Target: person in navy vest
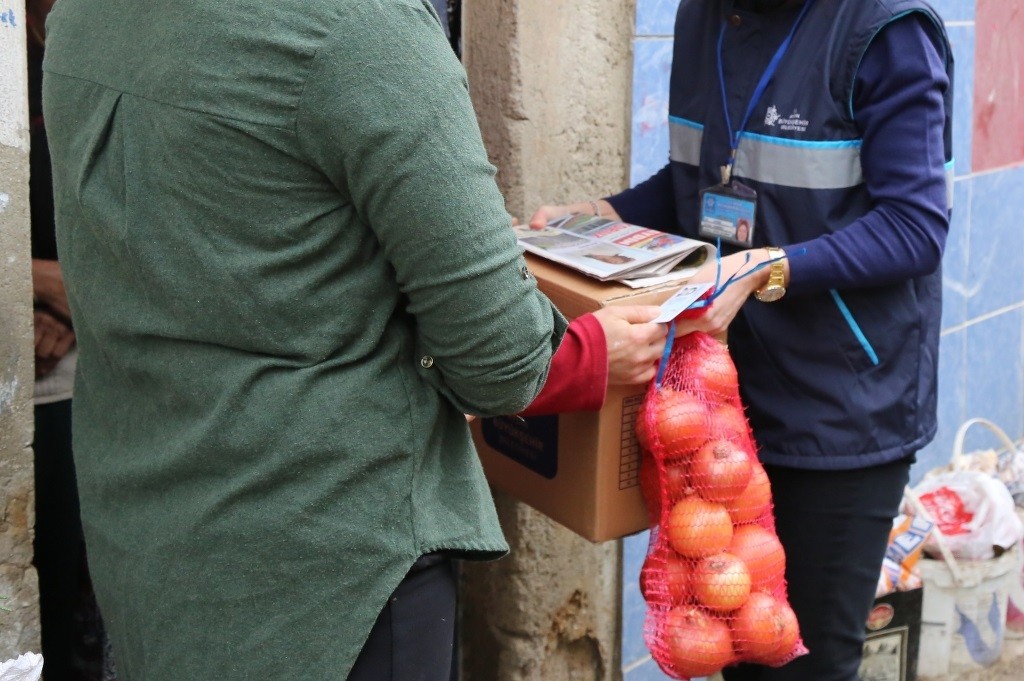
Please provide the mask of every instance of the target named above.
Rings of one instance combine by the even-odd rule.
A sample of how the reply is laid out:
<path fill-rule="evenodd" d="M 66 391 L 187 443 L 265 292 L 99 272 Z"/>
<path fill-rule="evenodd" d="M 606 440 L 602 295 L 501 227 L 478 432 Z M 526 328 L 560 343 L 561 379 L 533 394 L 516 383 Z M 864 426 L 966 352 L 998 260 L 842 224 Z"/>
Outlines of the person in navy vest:
<path fill-rule="evenodd" d="M 936 384 L 941 301 L 941 260 L 948 230 L 952 181 L 951 126 L 952 56 L 941 18 L 923 0 L 682 0 L 677 13 L 669 107 L 670 152 L 668 165 L 638 186 L 598 201 L 539 208 L 530 224 L 567 211 L 593 212 L 722 244 L 721 274 L 716 300 L 702 318 L 681 324 L 680 331 L 728 332 L 729 350 L 738 368 L 743 402 L 773 488 L 777 530 L 786 551 L 788 590 L 809 654 L 779 668 L 742 664 L 725 669 L 726 680 L 852 681 L 857 678 L 865 629 L 891 527 L 916 454 L 936 433 Z M 716 264 L 711 262 L 695 279 L 715 281 Z"/>

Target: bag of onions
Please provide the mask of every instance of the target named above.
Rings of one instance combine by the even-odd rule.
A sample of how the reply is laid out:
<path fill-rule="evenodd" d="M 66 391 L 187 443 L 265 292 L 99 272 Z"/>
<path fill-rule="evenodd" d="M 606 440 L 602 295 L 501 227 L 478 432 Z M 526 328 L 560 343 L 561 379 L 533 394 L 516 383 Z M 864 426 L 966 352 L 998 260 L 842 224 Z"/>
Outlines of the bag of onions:
<path fill-rule="evenodd" d="M 643 637 L 654 659 L 667 675 L 680 679 L 710 675 L 729 665 L 746 661 L 777 667 L 806 652 L 786 593 L 784 552 L 775 532 L 770 484 L 756 453 L 756 447 L 740 401 L 736 369 L 724 345 L 705 333 L 696 332 L 670 341 L 672 345 L 638 415 L 636 430 L 642 449 L 641 486 L 651 519 L 650 545 L 639 579 L 647 610 Z"/>

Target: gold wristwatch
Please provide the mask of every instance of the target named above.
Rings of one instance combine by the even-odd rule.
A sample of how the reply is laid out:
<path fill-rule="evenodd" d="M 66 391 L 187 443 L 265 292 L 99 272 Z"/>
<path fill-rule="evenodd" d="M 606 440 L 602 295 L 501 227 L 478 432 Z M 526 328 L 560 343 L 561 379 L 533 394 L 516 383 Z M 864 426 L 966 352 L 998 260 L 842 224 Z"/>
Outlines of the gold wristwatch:
<path fill-rule="evenodd" d="M 763 302 L 774 302 L 782 298 L 786 294 L 784 264 L 785 252 L 779 247 L 766 247 L 771 264 L 768 282 L 765 286 L 755 291 L 754 295 L 757 300 Z"/>

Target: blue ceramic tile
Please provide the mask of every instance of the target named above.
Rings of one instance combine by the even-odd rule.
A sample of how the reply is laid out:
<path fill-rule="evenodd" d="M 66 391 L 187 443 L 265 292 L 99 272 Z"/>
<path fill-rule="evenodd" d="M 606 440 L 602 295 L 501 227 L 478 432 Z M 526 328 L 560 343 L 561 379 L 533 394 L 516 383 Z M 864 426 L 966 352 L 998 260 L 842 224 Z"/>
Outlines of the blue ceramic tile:
<path fill-rule="evenodd" d="M 653 660 L 649 660 L 643 664 L 626 672 L 623 676 L 623 681 L 671 681 L 672 677 L 664 674 Z M 704 677 L 695 677 L 690 681 L 709 681 Z"/>
<path fill-rule="evenodd" d="M 637 580 L 644 561 L 646 557 L 649 541 L 650 533 L 645 531 L 627 537 L 623 539 L 623 566 L 624 578 L 632 581 L 632 583 L 637 584 Z"/>
<path fill-rule="evenodd" d="M 930 4 L 944 21 L 949 22 L 973 21 L 975 16 L 975 0 L 930 0 Z"/>
<path fill-rule="evenodd" d="M 637 4 L 636 25 L 636 35 L 641 36 L 649 36 L 653 35 L 666 36 L 672 36 L 676 12 L 680 0 L 638 0 Z"/>
<path fill-rule="evenodd" d="M 967 454 L 988 449 L 1003 449 L 1003 444 L 1000 438 L 987 428 L 980 425 L 975 425 L 968 430 L 964 438 L 962 451 Z M 993 418 L 989 418 L 1012 439 L 1015 443 L 1020 440 L 1024 424 L 1003 421 Z"/>
<path fill-rule="evenodd" d="M 962 26 L 953 26 L 948 29 L 954 60 L 953 125 L 953 150 L 956 176 L 968 175 L 972 169 L 971 163 L 973 131 L 972 132 L 973 117 L 975 53 L 975 28 L 973 24 Z"/>
<path fill-rule="evenodd" d="M 634 77 L 632 111 L 631 152 L 631 168 L 630 181 L 633 186 L 660 170 L 668 161 L 668 98 L 669 78 L 672 56 L 672 42 L 669 38 L 637 39 L 634 46 Z"/>
<path fill-rule="evenodd" d="M 1023 408 L 1015 427 L 1010 423 L 1003 424 L 1004 429 L 1014 442 L 1019 444 L 1024 442 L 1024 410 Z M 1019 356 L 1024 358 L 1024 314 L 1021 314 L 1021 346 L 1019 352 Z M 1021 381 L 1024 382 L 1024 377 Z"/>
<path fill-rule="evenodd" d="M 952 216 L 943 257 L 943 297 L 942 328 L 946 329 L 960 325 L 966 321 L 967 309 L 967 301 L 970 296 L 968 285 L 968 272 L 971 214 L 971 207 L 973 180 L 969 178 L 955 180 Z"/>
<path fill-rule="evenodd" d="M 621 615 L 623 631 L 622 650 L 622 659 L 624 667 L 628 668 L 649 657 L 650 653 L 645 644 L 642 635 L 646 611 L 646 607 L 637 592 L 635 599 L 626 600 L 625 596 Z"/>
<path fill-rule="evenodd" d="M 967 327 L 966 355 L 966 417 L 984 417 L 1003 427 L 1014 437 L 1020 437 L 1021 424 L 1024 419 L 1024 359 L 1022 333 L 1024 308 L 1019 307 Z"/>
<path fill-rule="evenodd" d="M 666 676 L 652 659 L 643 664 L 626 672 L 623 676 L 623 681 L 670 681 L 672 677 Z M 699 678 L 692 681 L 701 681 Z"/>
<path fill-rule="evenodd" d="M 950 458 L 954 437 L 957 429 L 966 418 L 966 380 L 965 355 L 967 332 L 962 329 L 945 335 L 940 338 L 938 381 L 939 389 L 937 411 L 938 430 L 935 439 L 918 453 L 917 462 L 911 470 L 911 484 L 916 484 L 930 469 L 947 464 Z"/>
<path fill-rule="evenodd" d="M 647 552 L 649 533 L 646 532 L 623 539 L 623 553 L 622 658 L 624 667 L 628 667 L 635 662 L 648 656 L 649 652 L 643 640 L 643 628 L 646 611 L 646 606 L 639 589 L 639 575 Z"/>
<path fill-rule="evenodd" d="M 973 178 L 969 237 L 968 286 L 967 315 L 970 320 L 1024 301 L 1024 251 L 1021 240 L 1020 216 L 1024 210 L 1024 166 L 978 175 Z"/>
<path fill-rule="evenodd" d="M 1024 407 L 1018 415 L 1016 424 L 1009 422 L 1004 423 L 1000 425 L 1013 441 L 1019 444 L 1024 443 Z M 1021 312 L 1021 343 L 1018 356 L 1024 359 L 1024 311 Z M 1024 385 L 1017 390 L 1024 392 Z M 1022 376 L 1021 383 L 1024 384 L 1024 376 Z M 1024 368 L 1021 372 L 1024 373 Z"/>
<path fill-rule="evenodd" d="M 624 539 L 622 548 L 623 554 L 622 657 L 624 673 L 622 681 L 667 681 L 671 678 L 663 673 L 652 659 L 643 639 L 643 628 L 646 606 L 639 589 L 639 574 L 646 556 L 650 533 L 644 532 Z M 701 678 L 692 681 L 703 681 Z"/>

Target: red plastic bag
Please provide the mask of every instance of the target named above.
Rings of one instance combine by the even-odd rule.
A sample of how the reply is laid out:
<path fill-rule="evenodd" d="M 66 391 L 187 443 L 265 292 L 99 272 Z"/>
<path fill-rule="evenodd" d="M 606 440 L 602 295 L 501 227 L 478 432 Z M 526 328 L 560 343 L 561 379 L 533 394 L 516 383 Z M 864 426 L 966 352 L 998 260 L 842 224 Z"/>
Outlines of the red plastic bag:
<path fill-rule="evenodd" d="M 972 560 L 988 560 L 1011 548 L 1024 537 L 1024 525 L 1016 513 L 1013 499 L 1005 485 L 999 480 L 977 470 L 954 470 L 925 477 L 913 490 L 936 524 L 936 528 L 954 557 Z M 937 543 L 929 540 L 924 549 L 931 555 L 937 555 Z"/>
<path fill-rule="evenodd" d="M 648 552 L 640 577 L 640 586 L 648 608 L 643 636 L 653 658 L 665 673 L 678 679 L 710 675 L 729 665 L 744 661 L 779 666 L 806 652 L 786 593 L 784 552 L 775 532 L 770 487 L 765 471 L 757 459 L 755 445 L 739 397 L 736 370 L 725 346 L 705 333 L 693 333 L 675 340 L 665 366 L 647 393 L 637 421 L 637 434 L 642 447 L 641 486 L 650 515 L 651 531 Z"/>

